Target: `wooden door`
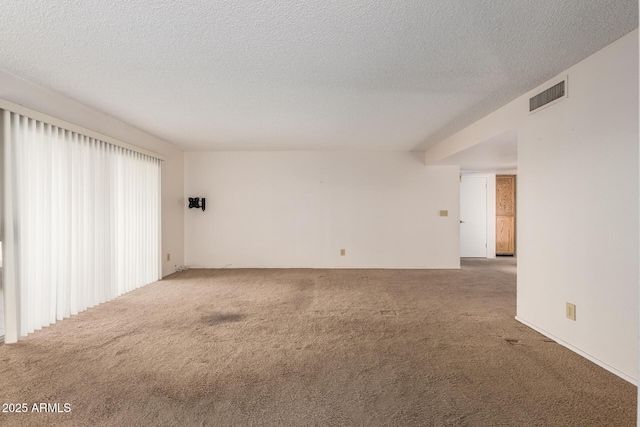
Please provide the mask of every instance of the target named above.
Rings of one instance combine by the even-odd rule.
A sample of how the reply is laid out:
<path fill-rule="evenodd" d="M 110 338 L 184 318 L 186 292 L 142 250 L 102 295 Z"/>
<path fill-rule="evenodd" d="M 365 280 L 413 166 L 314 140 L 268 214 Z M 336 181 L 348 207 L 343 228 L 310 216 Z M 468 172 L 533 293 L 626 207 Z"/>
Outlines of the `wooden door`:
<path fill-rule="evenodd" d="M 515 175 L 498 175 L 496 178 L 496 255 L 515 255 L 515 226 L 516 204 L 515 181 Z"/>

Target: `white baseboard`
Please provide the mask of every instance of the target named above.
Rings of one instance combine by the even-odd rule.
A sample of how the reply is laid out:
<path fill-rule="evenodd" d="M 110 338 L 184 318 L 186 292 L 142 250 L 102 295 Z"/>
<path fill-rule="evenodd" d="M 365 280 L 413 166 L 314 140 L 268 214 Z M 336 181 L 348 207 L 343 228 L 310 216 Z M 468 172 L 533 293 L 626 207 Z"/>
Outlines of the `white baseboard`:
<path fill-rule="evenodd" d="M 566 342 L 543 330 L 515 315 L 515 320 L 525 325 L 547 337 L 553 340 L 557 343 L 563 346 L 585 358 L 606 370 L 627 381 L 636 386 L 638 386 L 638 381 L 635 379 L 603 362 Z"/>

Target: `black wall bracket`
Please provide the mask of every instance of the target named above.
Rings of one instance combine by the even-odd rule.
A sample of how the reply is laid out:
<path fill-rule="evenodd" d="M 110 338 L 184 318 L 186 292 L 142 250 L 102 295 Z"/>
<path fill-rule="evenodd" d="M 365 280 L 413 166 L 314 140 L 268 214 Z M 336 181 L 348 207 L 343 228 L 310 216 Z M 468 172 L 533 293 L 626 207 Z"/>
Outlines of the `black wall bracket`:
<path fill-rule="evenodd" d="M 205 198 L 201 198 L 197 197 L 193 198 L 189 197 L 189 208 L 201 208 L 203 212 L 204 210 L 205 212 Z"/>

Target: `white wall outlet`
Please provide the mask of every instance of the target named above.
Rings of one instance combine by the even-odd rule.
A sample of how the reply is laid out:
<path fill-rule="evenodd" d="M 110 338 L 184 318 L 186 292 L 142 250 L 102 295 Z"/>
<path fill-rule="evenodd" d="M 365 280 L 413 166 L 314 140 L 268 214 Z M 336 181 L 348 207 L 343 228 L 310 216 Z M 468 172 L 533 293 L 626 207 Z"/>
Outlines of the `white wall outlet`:
<path fill-rule="evenodd" d="M 566 304 L 566 316 L 567 318 L 575 321 L 576 319 L 576 305 L 568 302 Z"/>

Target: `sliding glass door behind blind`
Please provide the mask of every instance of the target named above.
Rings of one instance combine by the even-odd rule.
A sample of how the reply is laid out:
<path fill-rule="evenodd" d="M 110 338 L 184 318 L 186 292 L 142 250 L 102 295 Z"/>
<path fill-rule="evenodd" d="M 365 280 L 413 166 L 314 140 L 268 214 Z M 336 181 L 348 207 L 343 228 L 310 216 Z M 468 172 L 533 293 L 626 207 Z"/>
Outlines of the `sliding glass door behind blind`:
<path fill-rule="evenodd" d="M 3 111 L 3 192 L 2 219 L 4 259 L 5 313 L 5 342 L 13 342 L 36 330 L 156 280 L 160 279 L 160 160 L 156 158 L 14 113 Z"/>

